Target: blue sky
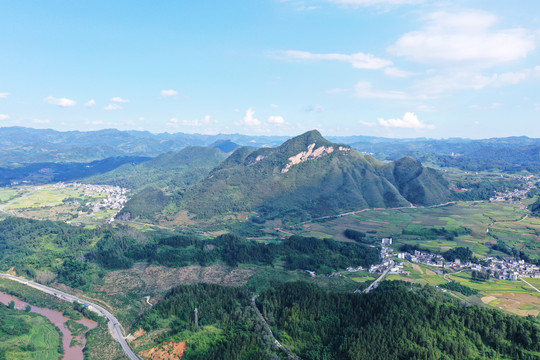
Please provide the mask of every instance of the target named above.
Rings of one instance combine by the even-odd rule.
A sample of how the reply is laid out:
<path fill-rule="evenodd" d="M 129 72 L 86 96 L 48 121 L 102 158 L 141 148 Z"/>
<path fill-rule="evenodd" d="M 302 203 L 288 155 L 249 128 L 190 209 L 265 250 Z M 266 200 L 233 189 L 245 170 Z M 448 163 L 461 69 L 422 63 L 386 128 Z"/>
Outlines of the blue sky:
<path fill-rule="evenodd" d="M 175 1 L 43 1 L 3 0 L 0 7 L 0 126 L 22 126 L 63 130 L 92 130 L 106 128 L 148 130 L 152 132 L 227 133 L 294 135 L 316 127 L 325 135 L 367 135 L 391 137 L 482 138 L 521 135 L 540 138 L 540 1 L 521 1 L 337 0 Z"/>

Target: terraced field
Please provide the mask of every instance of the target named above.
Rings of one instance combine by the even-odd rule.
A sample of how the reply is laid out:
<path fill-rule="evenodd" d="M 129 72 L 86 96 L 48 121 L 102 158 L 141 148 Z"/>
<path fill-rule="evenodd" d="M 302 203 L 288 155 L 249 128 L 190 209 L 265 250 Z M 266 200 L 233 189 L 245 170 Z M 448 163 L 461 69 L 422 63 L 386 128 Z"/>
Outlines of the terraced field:
<path fill-rule="evenodd" d="M 60 334 L 53 324 L 44 317 L 40 315 L 32 313 L 28 313 L 18 310 L 7 309 L 4 305 L 1 305 L 0 314 L 5 325 L 16 323 L 25 325 L 28 330 L 27 332 L 20 330 L 21 334 L 16 335 L 4 336 L 2 330 L 0 330 L 0 354 L 4 354 L 6 359 L 17 359 L 56 360 L 60 358 L 59 348 L 61 345 L 61 339 Z"/>

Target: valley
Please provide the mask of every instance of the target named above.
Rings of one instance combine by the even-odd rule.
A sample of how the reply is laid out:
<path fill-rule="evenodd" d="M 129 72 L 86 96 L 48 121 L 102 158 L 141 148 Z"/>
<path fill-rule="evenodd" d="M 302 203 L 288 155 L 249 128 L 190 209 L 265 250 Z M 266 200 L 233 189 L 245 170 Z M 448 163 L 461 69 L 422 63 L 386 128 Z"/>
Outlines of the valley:
<path fill-rule="evenodd" d="M 203 1 L 93 1 L 0 1 L 0 6 L 0 97 L 0 360 L 540 360 L 540 57 L 540 1 L 314 0 Z"/>
<path fill-rule="evenodd" d="M 540 219 L 529 210 L 538 195 L 538 175 L 510 175 L 497 172 L 472 173 L 454 168 L 429 168 L 409 157 L 384 163 L 349 147 L 329 142 L 313 130 L 272 149 L 239 148 L 227 155 L 215 149 L 193 146 L 136 164 L 124 165 L 105 173 L 68 182 L 0 187 L 0 271 L 36 281 L 69 299 L 76 297 L 109 313 L 123 347 L 108 334 L 104 317 L 97 328 L 89 332 L 85 353 L 89 359 L 99 359 L 100 347 L 116 358 L 153 358 L 174 351 L 181 358 L 235 358 L 238 352 L 258 357 L 317 359 L 319 355 L 306 350 L 315 343 L 283 322 L 287 305 L 285 292 L 311 285 L 305 293 L 317 297 L 319 290 L 336 297 L 359 296 L 366 300 L 411 291 L 419 296 L 415 301 L 439 302 L 444 307 L 457 300 L 480 308 L 517 315 L 526 320 L 521 326 L 533 326 L 529 336 L 537 336 L 540 307 L 540 270 Z M 480 334 L 480 339 L 460 350 L 425 345 L 421 351 L 449 354 L 514 354 L 533 359 L 539 350 L 527 345 L 494 348 L 493 341 Z M 0 290 L 24 297 L 27 291 L 5 279 Z M 340 352 L 319 333 L 320 355 Z M 200 325 L 194 323 L 193 308 L 200 309 Z M 321 326 L 331 332 L 339 332 L 330 321 Z M 404 345 L 408 340 L 402 338 L 386 340 Z M 280 306 L 268 305 L 268 296 L 279 296 L 272 301 Z M 269 329 L 282 347 L 269 340 Z M 167 305 L 181 303 L 172 314 Z M 302 315 L 297 326 L 308 326 Z M 26 301 L 41 298 L 33 292 Z M 285 293 L 271 295 L 273 288 Z"/>

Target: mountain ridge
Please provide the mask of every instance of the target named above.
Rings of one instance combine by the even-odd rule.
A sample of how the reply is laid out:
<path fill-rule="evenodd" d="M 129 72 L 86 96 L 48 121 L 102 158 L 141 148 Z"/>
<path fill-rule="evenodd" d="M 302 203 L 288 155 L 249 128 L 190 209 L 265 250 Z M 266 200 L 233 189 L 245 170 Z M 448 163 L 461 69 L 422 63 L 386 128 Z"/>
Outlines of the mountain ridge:
<path fill-rule="evenodd" d="M 176 207 L 202 218 L 238 212 L 255 212 L 267 219 L 272 219 L 283 216 L 302 220 L 323 215 L 331 215 L 341 212 L 373 207 L 389 207 L 408 206 L 412 204 L 431 205 L 444 202 L 451 196 L 448 183 L 437 171 L 423 167 L 418 161 L 408 158 L 395 163 L 383 163 L 370 156 L 363 155 L 349 146 L 328 141 L 316 129 L 288 140 L 277 148 L 252 149 L 243 147 L 236 150 L 201 181 L 177 194 Z M 426 189 L 427 185 L 434 189 Z"/>

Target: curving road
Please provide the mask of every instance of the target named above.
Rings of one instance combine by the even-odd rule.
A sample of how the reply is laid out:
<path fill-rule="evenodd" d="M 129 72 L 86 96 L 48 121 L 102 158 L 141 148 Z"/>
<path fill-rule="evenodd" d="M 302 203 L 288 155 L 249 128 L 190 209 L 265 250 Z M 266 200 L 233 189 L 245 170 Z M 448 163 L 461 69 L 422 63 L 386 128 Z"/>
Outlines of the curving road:
<path fill-rule="evenodd" d="M 132 350 L 124 338 L 121 325 L 117 319 L 110 312 L 99 305 L 78 297 L 61 291 L 29 280 L 8 274 L 0 273 L 0 277 L 6 278 L 15 281 L 19 282 L 36 289 L 54 296 L 66 301 L 71 302 L 77 301 L 87 306 L 89 310 L 96 312 L 98 315 L 106 317 L 109 321 L 108 326 L 109 326 L 109 330 L 114 339 L 119 342 L 126 356 L 131 360 L 141 360 Z"/>

